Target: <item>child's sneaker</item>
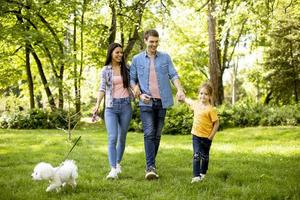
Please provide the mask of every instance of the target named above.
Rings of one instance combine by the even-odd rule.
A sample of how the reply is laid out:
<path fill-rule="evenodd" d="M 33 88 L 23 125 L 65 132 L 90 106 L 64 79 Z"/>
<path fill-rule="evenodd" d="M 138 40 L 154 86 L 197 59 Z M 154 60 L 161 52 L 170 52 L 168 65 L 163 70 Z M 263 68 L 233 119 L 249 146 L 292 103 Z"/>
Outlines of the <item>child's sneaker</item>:
<path fill-rule="evenodd" d="M 116 168 L 111 168 L 111 170 L 107 176 L 106 179 L 117 179 L 118 177 L 117 171 Z"/>
<path fill-rule="evenodd" d="M 201 182 L 200 181 L 202 180 L 201 177 L 202 176 L 196 176 L 198 177 L 193 177 L 191 183 Z"/>
<path fill-rule="evenodd" d="M 192 179 L 191 183 L 193 183 L 201 181 L 205 178 L 205 174 L 200 174 L 200 176 L 194 177 Z"/>
<path fill-rule="evenodd" d="M 119 164 L 117 164 L 116 169 L 117 174 L 120 174 L 122 172 L 121 167 L 121 165 Z"/>
<path fill-rule="evenodd" d="M 205 178 L 205 174 L 201 174 L 200 172 L 201 181 L 202 180 Z"/>

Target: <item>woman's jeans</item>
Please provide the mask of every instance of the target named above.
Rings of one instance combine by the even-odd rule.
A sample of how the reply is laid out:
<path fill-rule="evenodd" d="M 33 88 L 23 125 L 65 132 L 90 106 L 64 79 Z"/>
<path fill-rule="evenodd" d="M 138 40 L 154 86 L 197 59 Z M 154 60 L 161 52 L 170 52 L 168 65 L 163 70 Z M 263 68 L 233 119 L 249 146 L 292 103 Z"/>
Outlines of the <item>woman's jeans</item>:
<path fill-rule="evenodd" d="M 144 137 L 144 143 L 146 158 L 146 170 L 147 170 L 151 167 L 156 167 L 155 163 L 155 159 L 157 154 L 160 142 L 161 137 L 161 133 L 164 123 L 166 113 L 166 109 L 162 108 L 162 104 L 161 100 L 155 100 L 157 101 L 153 101 L 152 107 L 148 106 L 140 106 L 141 119 L 143 127 Z"/>
<path fill-rule="evenodd" d="M 207 138 L 202 137 L 198 137 L 194 135 L 192 136 L 193 144 L 193 153 L 194 151 L 193 160 L 193 171 L 194 177 L 200 176 L 200 172 L 202 174 L 206 174 L 207 168 L 208 170 L 209 158 L 209 154 L 210 148 L 212 141 Z"/>
<path fill-rule="evenodd" d="M 105 110 L 105 123 L 108 134 L 108 155 L 110 166 L 116 168 L 117 163 L 121 162 L 122 158 L 125 148 L 126 137 L 132 115 L 132 109 L 130 101 L 130 100 L 129 96 L 128 98 L 123 98 L 113 99 L 113 107 L 110 108 L 106 107 Z"/>

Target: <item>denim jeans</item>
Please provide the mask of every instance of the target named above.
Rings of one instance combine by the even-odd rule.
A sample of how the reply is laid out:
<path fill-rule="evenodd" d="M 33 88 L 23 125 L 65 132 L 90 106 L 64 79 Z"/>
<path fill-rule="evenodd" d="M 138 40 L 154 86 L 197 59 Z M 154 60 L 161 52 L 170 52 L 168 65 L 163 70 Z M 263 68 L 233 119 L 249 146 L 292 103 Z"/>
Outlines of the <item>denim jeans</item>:
<path fill-rule="evenodd" d="M 194 151 L 193 160 L 193 173 L 194 177 L 199 176 L 200 176 L 200 172 L 202 174 L 206 174 L 208 168 L 209 160 L 209 154 L 210 148 L 212 141 L 207 138 L 202 137 L 198 137 L 194 135 L 192 136 L 193 144 L 193 153 Z"/>
<path fill-rule="evenodd" d="M 144 143 L 146 158 L 146 170 L 148 170 L 152 165 L 152 167 L 156 167 L 155 163 L 155 159 L 158 151 L 161 137 L 161 133 L 164 123 L 164 121 L 166 113 L 166 109 L 163 109 L 161 100 L 156 100 L 155 102 L 154 100 L 152 106 L 140 106 L 141 119 L 143 127 L 144 137 Z"/>
<path fill-rule="evenodd" d="M 108 134 L 108 157 L 110 165 L 110 166 L 115 168 L 117 163 L 121 162 L 122 158 L 125 148 L 126 137 L 132 115 L 132 109 L 130 101 L 130 100 L 129 96 L 128 98 L 123 98 L 113 99 L 113 107 L 110 108 L 106 107 L 105 110 L 105 123 Z"/>

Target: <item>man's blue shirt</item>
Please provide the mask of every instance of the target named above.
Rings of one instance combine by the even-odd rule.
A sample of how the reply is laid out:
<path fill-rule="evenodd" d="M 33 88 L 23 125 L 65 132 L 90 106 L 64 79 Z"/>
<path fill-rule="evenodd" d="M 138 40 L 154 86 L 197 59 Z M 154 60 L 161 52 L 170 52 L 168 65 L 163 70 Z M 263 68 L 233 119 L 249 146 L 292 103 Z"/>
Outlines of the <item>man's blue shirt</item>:
<path fill-rule="evenodd" d="M 159 91 L 161 98 L 163 108 L 167 108 L 173 105 L 173 99 L 171 87 L 170 80 L 174 81 L 174 80 L 179 78 L 178 74 L 174 67 L 170 57 L 167 53 L 157 51 L 155 58 L 155 69 L 157 77 L 158 83 Z M 150 62 L 150 58 L 145 51 L 138 54 L 133 57 L 132 62 L 130 69 L 130 81 L 131 85 L 139 84 L 142 93 L 150 95 L 149 84 Z M 143 103 L 140 99 L 139 104 L 141 106 L 152 106 L 152 101 L 148 104 Z"/>

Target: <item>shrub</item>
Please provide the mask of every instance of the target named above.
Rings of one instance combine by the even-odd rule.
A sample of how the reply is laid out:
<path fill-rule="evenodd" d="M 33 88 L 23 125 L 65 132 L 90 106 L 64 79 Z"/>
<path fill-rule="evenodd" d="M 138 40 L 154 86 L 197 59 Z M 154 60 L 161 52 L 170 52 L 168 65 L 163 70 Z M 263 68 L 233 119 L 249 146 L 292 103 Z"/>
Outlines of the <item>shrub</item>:
<path fill-rule="evenodd" d="M 192 110 L 186 105 L 184 104 L 176 104 L 171 108 L 167 110 L 164 127 L 163 130 L 163 134 L 170 134 L 174 135 L 179 134 L 190 134 L 192 126 L 193 116 Z M 132 119 L 130 125 L 129 131 L 143 132 L 140 116 L 140 112 L 138 106 L 138 102 L 134 102 L 133 107 L 133 112 Z"/>
<path fill-rule="evenodd" d="M 271 106 L 265 106 L 265 105 L 248 102 L 240 102 L 232 106 L 227 104 L 222 105 L 217 108 L 220 121 L 219 131 L 225 128 L 234 127 L 261 126 L 293 125 L 300 125 L 300 104 L 296 105 L 288 105 L 279 107 Z M 171 108 L 167 110 L 167 114 L 165 120 L 165 124 L 163 130 L 163 134 L 169 134 L 173 135 L 180 134 L 186 135 L 191 133 L 191 131 L 193 120 L 193 111 L 185 104 L 176 104 Z M 133 114 L 129 130 L 131 131 L 142 132 L 142 125 L 140 117 L 140 112 L 138 106 L 138 102 L 133 102 Z"/>
<path fill-rule="evenodd" d="M 142 125 L 140 117 L 140 113 L 138 105 L 138 101 L 134 101 L 136 102 L 132 103 L 132 108 L 133 112 L 132 115 L 132 119 L 130 123 L 129 131 L 143 132 Z"/>
<path fill-rule="evenodd" d="M 68 129 L 68 112 L 64 110 L 57 110 L 52 112 L 44 110 L 38 109 L 34 109 L 27 111 L 23 111 L 12 113 L 7 113 L 9 112 L 2 113 L 0 120 L 0 128 L 4 128 L 25 129 L 48 129 L 57 128 Z M 71 128 L 74 127 L 80 118 L 80 116 L 78 116 L 74 115 L 75 111 L 71 111 L 70 115 L 75 117 L 71 117 Z"/>
<path fill-rule="evenodd" d="M 165 124 L 163 130 L 163 134 L 169 134 L 174 135 L 179 134 L 186 135 L 191 134 L 191 130 L 193 121 L 193 114 L 192 110 L 186 105 L 184 104 L 175 104 L 172 108 L 167 111 L 167 114 L 165 120 Z"/>

